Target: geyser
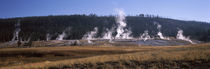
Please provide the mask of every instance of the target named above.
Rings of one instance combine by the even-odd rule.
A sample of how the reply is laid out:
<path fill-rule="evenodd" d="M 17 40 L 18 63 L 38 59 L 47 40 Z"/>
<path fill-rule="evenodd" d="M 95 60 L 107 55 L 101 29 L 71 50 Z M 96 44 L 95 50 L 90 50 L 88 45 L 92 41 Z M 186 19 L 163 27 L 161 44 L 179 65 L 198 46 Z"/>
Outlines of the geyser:
<path fill-rule="evenodd" d="M 18 20 L 18 21 L 15 25 L 15 30 L 13 35 L 12 42 L 15 41 L 16 41 L 20 40 L 19 35 L 20 30 L 21 32 L 20 25 L 20 20 Z"/>
<path fill-rule="evenodd" d="M 106 32 L 102 38 L 105 39 L 112 39 L 112 35 L 113 31 L 108 29 L 106 29 L 107 33 Z"/>
<path fill-rule="evenodd" d="M 193 44 L 195 44 L 192 40 L 191 41 L 189 37 L 185 37 L 183 34 L 183 30 L 179 29 L 176 37 L 178 39 L 187 41 Z"/>
<path fill-rule="evenodd" d="M 59 36 L 55 39 L 58 40 L 63 40 L 63 39 L 66 35 L 65 31 L 63 31 L 62 34 L 58 35 Z"/>
<path fill-rule="evenodd" d="M 110 28 L 112 29 L 106 29 L 107 32 L 103 34 L 105 35 L 101 38 L 105 39 L 109 39 L 109 42 L 112 42 L 113 36 L 112 35 L 114 31 L 114 28 Z"/>
<path fill-rule="evenodd" d="M 139 39 L 142 40 L 147 41 L 145 40 L 152 39 L 148 33 L 148 29 L 147 31 L 146 29 L 142 35 L 140 35 Z"/>
<path fill-rule="evenodd" d="M 52 40 L 51 39 L 51 37 L 49 33 L 47 33 L 46 36 L 46 41 Z"/>
<path fill-rule="evenodd" d="M 158 32 L 157 35 L 158 35 L 160 39 L 164 39 L 171 40 L 167 37 L 164 37 L 162 33 L 161 32 L 161 27 L 162 27 L 158 22 L 154 22 L 154 25 L 157 25 Z"/>
<path fill-rule="evenodd" d="M 130 36 L 132 32 L 130 30 L 126 29 L 125 29 L 127 25 L 125 21 L 125 19 L 126 15 L 125 15 L 124 11 L 120 10 L 122 9 L 117 9 L 118 14 L 116 18 L 117 28 L 116 32 L 117 30 L 117 36 L 116 34 L 115 39 L 132 39 L 132 37 Z"/>
<path fill-rule="evenodd" d="M 67 36 L 71 30 L 71 27 L 67 27 L 62 33 L 63 34 L 57 35 L 59 36 L 55 39 L 58 40 L 63 40 L 66 36 L 67 38 Z"/>
<path fill-rule="evenodd" d="M 92 41 L 90 40 L 94 39 L 98 31 L 98 28 L 96 27 L 95 26 L 94 30 L 87 33 L 83 36 L 83 40 L 84 39 L 88 40 L 88 43 L 92 43 Z"/>

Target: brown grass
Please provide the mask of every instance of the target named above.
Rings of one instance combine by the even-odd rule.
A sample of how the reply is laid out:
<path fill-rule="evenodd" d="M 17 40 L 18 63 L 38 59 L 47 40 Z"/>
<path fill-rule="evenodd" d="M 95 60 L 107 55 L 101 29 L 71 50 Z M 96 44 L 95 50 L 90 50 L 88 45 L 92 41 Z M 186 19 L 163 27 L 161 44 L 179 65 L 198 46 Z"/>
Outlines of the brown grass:
<path fill-rule="evenodd" d="M 1 61 L 1 68 L 6 69 L 11 68 L 24 69 L 28 69 L 33 68 L 31 69 L 44 68 L 59 68 L 57 69 L 64 68 L 88 68 L 92 69 L 101 68 L 108 68 L 106 69 L 115 68 L 125 69 L 130 68 L 161 68 L 159 69 L 166 68 L 192 68 L 192 67 L 196 68 L 196 67 L 200 68 L 202 67 L 207 68 L 210 64 L 209 60 L 210 58 L 210 43 L 204 44 L 189 45 L 181 46 L 160 46 L 156 47 L 152 46 L 129 46 L 131 47 L 126 46 L 122 46 L 118 47 L 114 46 L 86 46 L 78 47 L 80 46 L 70 47 L 50 47 L 28 48 L 10 48 L 0 49 Z M 5 64 L 8 63 L 13 63 L 10 61 L 14 61 L 15 60 L 18 62 L 15 64 Z M 24 61 L 27 59 L 28 60 L 35 60 L 32 62 L 28 62 Z M 41 56 L 34 56 L 34 54 L 41 54 Z M 20 57 L 14 57 L 18 55 Z M 30 55 L 33 54 L 32 56 L 27 56 Z M 60 55 L 62 56 L 57 56 Z M 3 57 L 4 59 L 1 58 Z"/>

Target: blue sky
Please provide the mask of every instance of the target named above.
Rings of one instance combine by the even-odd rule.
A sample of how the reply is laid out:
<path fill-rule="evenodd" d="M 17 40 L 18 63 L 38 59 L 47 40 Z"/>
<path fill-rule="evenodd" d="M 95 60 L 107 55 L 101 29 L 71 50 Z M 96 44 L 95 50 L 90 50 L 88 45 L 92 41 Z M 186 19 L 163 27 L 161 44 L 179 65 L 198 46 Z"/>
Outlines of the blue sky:
<path fill-rule="evenodd" d="M 82 14 L 87 14 L 94 13 L 98 15 L 115 15 L 116 13 L 114 10 L 117 8 L 123 9 L 127 15 L 149 14 L 157 15 L 170 18 L 184 20 L 190 20 L 203 21 L 210 22 L 210 0 L 0 0 L 0 18 L 22 17 L 31 16 L 38 16 L 57 15 L 61 15 Z"/>

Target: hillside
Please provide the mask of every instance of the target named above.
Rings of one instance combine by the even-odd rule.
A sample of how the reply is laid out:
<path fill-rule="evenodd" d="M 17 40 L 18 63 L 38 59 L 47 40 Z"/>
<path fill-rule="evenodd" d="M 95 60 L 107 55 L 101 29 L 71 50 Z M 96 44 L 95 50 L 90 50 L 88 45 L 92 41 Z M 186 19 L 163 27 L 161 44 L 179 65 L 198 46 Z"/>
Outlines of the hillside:
<path fill-rule="evenodd" d="M 46 35 L 49 34 L 52 40 L 56 39 L 56 37 L 60 34 L 65 30 L 66 30 L 67 35 L 68 36 L 63 39 L 81 39 L 85 33 L 86 33 L 93 30 L 95 28 L 93 27 L 98 27 L 99 34 L 98 32 L 97 37 L 102 37 L 107 28 L 110 29 L 114 26 L 116 26 L 116 20 L 114 16 L 99 16 L 92 14 L 90 15 L 73 15 L 53 16 L 48 16 L 30 17 L 14 18 L 4 19 L 0 19 L 0 34 L 1 32 L 0 38 L 0 42 L 4 42 L 12 40 L 14 33 L 15 29 L 15 25 L 20 19 L 20 26 L 21 32 L 20 30 L 19 36 L 22 40 L 26 40 L 30 38 L 30 39 L 34 41 L 39 40 L 46 40 Z M 127 27 L 129 29 L 132 31 L 132 36 L 137 37 L 145 31 L 143 30 L 148 30 L 150 35 L 156 36 L 156 34 L 158 30 L 154 22 L 156 22 L 162 25 L 161 32 L 162 30 L 163 35 L 171 37 L 175 37 L 177 33 L 178 29 L 182 29 L 184 31 L 184 35 L 188 36 L 192 39 L 194 39 L 202 41 L 209 41 L 210 39 L 210 23 L 193 21 L 185 21 L 166 18 L 162 18 L 157 16 L 144 16 L 140 15 L 138 16 L 128 16 L 126 17 Z M 115 32 L 113 35 L 117 33 Z"/>

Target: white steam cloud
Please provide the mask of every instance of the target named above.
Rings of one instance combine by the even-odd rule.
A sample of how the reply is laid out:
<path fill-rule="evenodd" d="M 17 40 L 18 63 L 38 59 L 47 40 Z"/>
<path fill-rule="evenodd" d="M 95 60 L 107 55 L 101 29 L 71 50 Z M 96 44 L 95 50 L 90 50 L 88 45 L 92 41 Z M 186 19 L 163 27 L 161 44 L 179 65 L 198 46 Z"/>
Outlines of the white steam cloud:
<path fill-rule="evenodd" d="M 88 41 L 88 43 L 92 43 L 92 41 L 90 40 L 94 39 L 98 31 L 98 28 L 96 27 L 95 26 L 94 30 L 89 32 L 83 36 L 83 39 L 87 39 Z"/>
<path fill-rule="evenodd" d="M 66 35 L 65 31 L 63 31 L 62 34 L 58 35 L 59 36 L 55 39 L 58 40 L 63 40 Z"/>
<path fill-rule="evenodd" d="M 20 20 L 18 20 L 18 21 L 15 25 L 15 30 L 13 36 L 12 41 L 16 41 L 20 40 L 19 35 L 20 30 L 21 32 L 20 25 Z"/>
<path fill-rule="evenodd" d="M 71 31 L 71 27 L 69 27 L 65 29 L 62 33 L 63 34 L 57 35 L 59 36 L 55 39 L 58 40 L 64 40 L 64 38 L 68 35 L 66 33 L 70 31 Z"/>
<path fill-rule="evenodd" d="M 46 36 L 46 41 L 52 40 L 51 39 L 51 37 L 49 33 L 47 33 Z"/>
<path fill-rule="evenodd" d="M 184 40 L 189 42 L 193 44 L 195 44 L 192 40 L 191 41 L 189 37 L 185 37 L 183 34 L 183 30 L 179 29 L 176 37 L 178 39 Z"/>
<path fill-rule="evenodd" d="M 116 18 L 117 28 L 116 32 L 117 30 L 117 35 L 114 37 L 117 39 L 132 39 L 132 37 L 130 36 L 132 32 L 130 30 L 126 29 L 125 28 L 127 24 L 126 25 L 125 18 L 126 16 L 123 10 L 119 9 L 117 9 L 118 14 Z"/>
<path fill-rule="evenodd" d="M 112 35 L 113 31 L 108 29 L 106 29 L 107 33 L 104 34 L 103 39 L 112 39 Z"/>
<path fill-rule="evenodd" d="M 165 38 L 161 32 L 161 27 L 162 27 L 158 22 L 154 22 L 154 25 L 157 25 L 158 32 L 157 35 L 158 35 L 160 39 L 165 39 L 170 40 L 170 38 L 166 37 Z"/>
<path fill-rule="evenodd" d="M 106 32 L 102 38 L 105 39 L 109 39 L 109 42 L 112 42 L 113 36 L 112 37 L 113 31 L 115 29 L 111 28 L 113 29 L 108 30 L 110 29 L 106 29 L 107 33 Z"/>
<path fill-rule="evenodd" d="M 145 40 L 152 39 L 148 33 L 148 29 L 147 31 L 146 29 L 142 35 L 140 35 L 139 39 L 142 40 L 147 41 Z"/>

